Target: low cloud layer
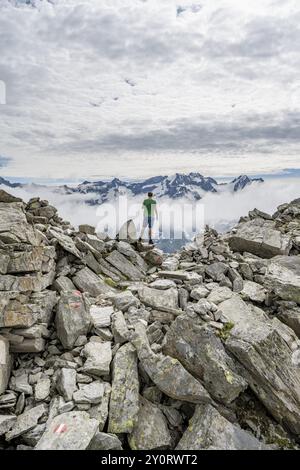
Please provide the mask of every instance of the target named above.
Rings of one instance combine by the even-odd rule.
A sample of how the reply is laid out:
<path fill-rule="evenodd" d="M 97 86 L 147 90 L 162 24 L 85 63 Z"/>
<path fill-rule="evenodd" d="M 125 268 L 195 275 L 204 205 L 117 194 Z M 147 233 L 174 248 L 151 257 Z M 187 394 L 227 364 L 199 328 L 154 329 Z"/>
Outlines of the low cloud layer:
<path fill-rule="evenodd" d="M 217 194 L 209 193 L 199 202 L 203 210 L 204 219 L 199 220 L 199 224 L 196 228 L 196 232 L 206 224 L 214 227 L 220 231 L 224 231 L 235 224 L 241 216 L 247 215 L 248 211 L 257 208 L 271 214 L 275 211 L 278 205 L 300 197 L 299 184 L 299 179 L 289 179 L 289 184 L 283 179 L 269 180 L 262 184 L 254 184 L 237 193 L 225 193 Z M 49 201 L 58 208 L 59 215 L 76 226 L 83 223 L 88 223 L 94 226 L 99 224 L 101 212 L 98 206 L 88 206 L 85 201 L 93 197 L 91 193 L 87 195 L 77 194 L 65 196 L 53 192 L 46 188 L 39 188 L 33 187 L 9 189 L 9 192 L 28 201 L 31 197 L 38 196 Z M 177 201 L 165 199 L 159 201 L 158 207 L 159 211 L 163 211 L 162 218 L 165 222 L 172 213 L 178 218 L 183 210 L 185 221 L 183 229 L 187 234 L 191 234 L 193 222 L 190 210 L 191 206 L 190 202 L 183 200 Z M 138 224 L 142 218 L 141 203 L 141 198 L 132 198 L 128 201 L 128 218 L 133 217 Z M 115 223 L 112 209 L 106 219 L 110 229 Z M 122 215 L 121 222 L 125 222 L 127 217 L 125 211 Z M 158 234 L 158 227 L 156 227 L 156 237 Z M 0 189 L 8 189 L 0 185 Z M 186 204 L 185 212 L 182 208 Z M 115 204 L 113 209 L 117 209 Z M 168 227 L 164 226 L 168 232 Z"/>
<path fill-rule="evenodd" d="M 7 105 L 0 105 L 0 153 L 12 159 L 6 162 L 5 175 L 14 177 L 89 178 L 93 176 L 147 176 L 159 173 L 158 168 L 164 166 L 164 173 L 195 170 L 210 175 L 250 173 L 299 167 L 300 87 L 299 76 L 300 6 L 298 0 L 252 0 L 246 3 L 239 0 L 203 0 L 198 2 L 170 0 L 58 0 L 1 0 L 0 5 L 0 79 L 6 83 Z"/>

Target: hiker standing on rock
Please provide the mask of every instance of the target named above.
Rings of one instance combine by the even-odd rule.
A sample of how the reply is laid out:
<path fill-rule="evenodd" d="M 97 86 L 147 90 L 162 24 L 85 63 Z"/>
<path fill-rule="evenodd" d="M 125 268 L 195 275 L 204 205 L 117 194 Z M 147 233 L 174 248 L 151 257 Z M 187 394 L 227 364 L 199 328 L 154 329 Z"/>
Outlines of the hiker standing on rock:
<path fill-rule="evenodd" d="M 156 201 L 153 198 L 153 194 L 152 192 L 148 192 L 148 198 L 143 201 L 143 205 L 144 215 L 143 225 L 141 233 L 139 240 L 141 243 L 144 233 L 145 230 L 148 226 L 149 230 L 149 244 L 153 246 L 154 243 L 152 239 L 152 229 L 154 224 L 155 218 L 155 217 L 158 218 L 157 205 Z"/>

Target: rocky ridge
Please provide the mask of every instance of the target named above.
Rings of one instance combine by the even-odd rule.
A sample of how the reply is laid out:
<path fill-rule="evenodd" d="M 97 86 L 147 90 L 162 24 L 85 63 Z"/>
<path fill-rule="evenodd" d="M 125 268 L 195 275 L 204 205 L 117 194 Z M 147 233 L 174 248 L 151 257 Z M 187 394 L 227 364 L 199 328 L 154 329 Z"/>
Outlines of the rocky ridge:
<path fill-rule="evenodd" d="M 204 234 L 172 256 L 137 242 L 132 234 L 126 236 L 129 225 L 115 241 L 86 224 L 76 230 L 59 217 L 55 208 L 39 198 L 31 199 L 27 204 L 2 190 L 0 194 L 0 447 L 6 449 L 185 449 L 258 449 L 299 448 L 300 435 L 300 199 L 281 205 L 273 216 L 254 209 L 230 232 L 222 236 L 208 227 Z"/>

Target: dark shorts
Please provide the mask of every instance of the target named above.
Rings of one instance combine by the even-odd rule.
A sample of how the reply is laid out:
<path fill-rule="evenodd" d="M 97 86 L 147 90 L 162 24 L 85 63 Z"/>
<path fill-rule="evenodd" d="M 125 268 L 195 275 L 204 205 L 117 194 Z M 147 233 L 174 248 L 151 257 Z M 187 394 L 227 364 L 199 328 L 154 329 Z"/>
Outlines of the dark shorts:
<path fill-rule="evenodd" d="M 152 228 L 154 224 L 154 217 L 149 216 L 145 216 L 144 219 L 143 226 L 146 227 Z"/>

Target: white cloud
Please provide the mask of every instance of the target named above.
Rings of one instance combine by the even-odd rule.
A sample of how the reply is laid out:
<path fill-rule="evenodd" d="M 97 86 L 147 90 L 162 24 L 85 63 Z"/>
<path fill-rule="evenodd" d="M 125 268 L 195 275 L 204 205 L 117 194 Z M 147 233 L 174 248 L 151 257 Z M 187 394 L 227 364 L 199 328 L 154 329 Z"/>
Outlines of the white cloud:
<path fill-rule="evenodd" d="M 94 175 L 108 176 L 125 175 L 142 176 L 195 169 L 210 175 L 268 171 L 288 167 L 299 168 L 299 130 L 300 102 L 299 57 L 298 53 L 300 6 L 296 0 L 252 0 L 248 3 L 237 0 L 146 0 L 76 0 L 34 1 L 35 8 L 18 1 L 5 0 L 0 3 L 0 77 L 7 85 L 7 105 L 0 105 L 0 153 L 11 157 L 4 174 L 15 176 L 70 177 L 89 178 Z M 178 6 L 184 11 L 177 16 Z"/>

